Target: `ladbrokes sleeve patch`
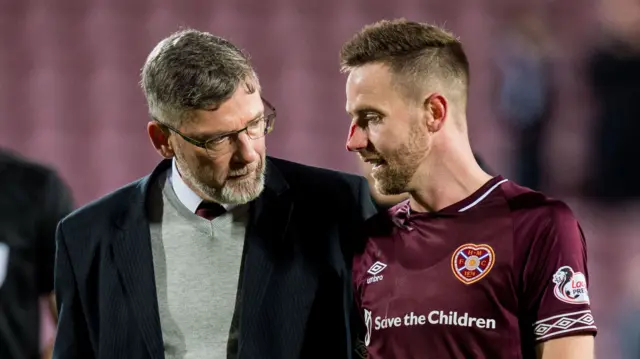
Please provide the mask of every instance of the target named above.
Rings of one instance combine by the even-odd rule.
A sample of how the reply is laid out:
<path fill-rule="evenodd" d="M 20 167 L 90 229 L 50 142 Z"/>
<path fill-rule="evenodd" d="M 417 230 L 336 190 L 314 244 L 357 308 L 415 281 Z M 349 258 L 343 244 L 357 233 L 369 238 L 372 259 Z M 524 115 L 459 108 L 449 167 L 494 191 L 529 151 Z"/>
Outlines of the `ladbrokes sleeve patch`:
<path fill-rule="evenodd" d="M 586 277 L 583 273 L 574 271 L 570 266 L 562 266 L 555 273 L 552 280 L 555 285 L 553 290 L 555 297 L 566 303 L 573 304 L 590 304 L 588 294 Z"/>

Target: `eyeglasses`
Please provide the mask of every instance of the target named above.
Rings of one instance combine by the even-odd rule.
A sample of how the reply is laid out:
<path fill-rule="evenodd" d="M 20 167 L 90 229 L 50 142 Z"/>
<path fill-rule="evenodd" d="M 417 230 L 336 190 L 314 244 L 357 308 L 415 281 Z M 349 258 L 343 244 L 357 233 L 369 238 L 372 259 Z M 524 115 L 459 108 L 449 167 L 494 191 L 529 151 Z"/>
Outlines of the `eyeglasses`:
<path fill-rule="evenodd" d="M 240 133 L 245 132 L 249 138 L 253 140 L 261 138 L 265 136 L 273 130 L 276 113 L 275 107 L 271 105 L 268 101 L 262 98 L 262 100 L 265 105 L 265 113 L 261 116 L 248 123 L 246 127 L 236 131 L 232 131 L 221 135 L 216 136 L 205 141 L 200 141 L 185 135 L 175 128 L 169 125 L 163 123 L 156 120 L 160 125 L 177 134 L 186 141 L 198 147 L 205 149 L 210 157 L 215 157 L 227 153 L 231 148 L 231 144 Z"/>

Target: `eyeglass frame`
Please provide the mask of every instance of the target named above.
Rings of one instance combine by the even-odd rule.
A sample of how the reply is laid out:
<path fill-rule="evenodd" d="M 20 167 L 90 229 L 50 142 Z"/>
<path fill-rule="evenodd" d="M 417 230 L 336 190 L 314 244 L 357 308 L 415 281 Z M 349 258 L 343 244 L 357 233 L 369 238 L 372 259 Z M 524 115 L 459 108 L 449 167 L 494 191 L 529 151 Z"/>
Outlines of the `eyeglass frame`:
<path fill-rule="evenodd" d="M 217 136 L 204 141 L 199 141 L 184 134 L 174 127 L 166 124 L 154 118 L 153 120 L 157 122 L 160 125 L 177 134 L 187 142 L 197 147 L 204 149 L 209 155 L 210 151 L 207 147 L 207 143 L 216 140 L 220 140 L 241 134 L 244 131 L 250 139 L 256 139 L 264 137 L 273 130 L 273 123 L 276 117 L 276 109 L 272 104 L 262 97 L 260 98 L 271 112 L 266 115 L 263 114 L 261 120 L 265 120 L 265 130 L 264 134 L 256 138 L 252 138 L 247 131 L 250 125 L 248 125 L 240 130 L 232 131 L 223 135 Z M 250 122 L 258 120 L 259 119 L 255 119 Z"/>

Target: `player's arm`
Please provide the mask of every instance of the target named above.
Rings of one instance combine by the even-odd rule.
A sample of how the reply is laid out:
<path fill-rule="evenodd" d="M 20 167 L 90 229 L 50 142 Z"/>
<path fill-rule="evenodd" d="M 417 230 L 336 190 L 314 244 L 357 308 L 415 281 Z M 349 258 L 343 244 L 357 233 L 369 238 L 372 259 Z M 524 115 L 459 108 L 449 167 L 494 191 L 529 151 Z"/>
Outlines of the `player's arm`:
<path fill-rule="evenodd" d="M 590 301 L 587 288 L 588 279 L 586 245 L 584 236 L 577 221 L 568 207 L 561 203 L 550 203 L 529 218 L 522 218 L 528 228 L 523 231 L 529 239 L 515 239 L 521 243 L 531 243 L 525 255 L 521 299 L 525 311 L 521 320 L 530 323 L 532 336 L 536 346 L 539 358 L 547 359 L 562 358 L 593 359 L 593 339 L 597 331 L 590 307 Z"/>
<path fill-rule="evenodd" d="M 536 348 L 537 359 L 594 359 L 594 339 L 593 335 L 587 334 L 588 335 L 571 336 L 550 340 L 539 344 Z"/>

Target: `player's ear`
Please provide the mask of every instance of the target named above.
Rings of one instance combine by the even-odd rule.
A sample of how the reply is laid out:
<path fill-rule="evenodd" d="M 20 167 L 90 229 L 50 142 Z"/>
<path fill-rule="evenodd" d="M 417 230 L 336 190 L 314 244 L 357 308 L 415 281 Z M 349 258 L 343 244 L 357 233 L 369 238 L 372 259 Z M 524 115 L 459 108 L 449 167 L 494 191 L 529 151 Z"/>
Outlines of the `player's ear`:
<path fill-rule="evenodd" d="M 168 129 L 156 121 L 149 121 L 147 127 L 148 135 L 152 144 L 156 150 L 162 157 L 167 158 L 172 158 L 174 155 L 174 150 L 172 146 L 171 141 L 169 141 L 170 133 Z"/>
<path fill-rule="evenodd" d="M 448 103 L 445 97 L 438 93 L 434 93 L 429 96 L 424 100 L 423 107 L 425 114 L 426 120 L 426 124 L 429 132 L 438 132 L 444 125 L 446 117 L 447 111 L 447 107 Z"/>

